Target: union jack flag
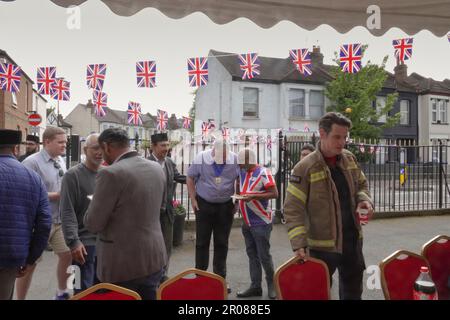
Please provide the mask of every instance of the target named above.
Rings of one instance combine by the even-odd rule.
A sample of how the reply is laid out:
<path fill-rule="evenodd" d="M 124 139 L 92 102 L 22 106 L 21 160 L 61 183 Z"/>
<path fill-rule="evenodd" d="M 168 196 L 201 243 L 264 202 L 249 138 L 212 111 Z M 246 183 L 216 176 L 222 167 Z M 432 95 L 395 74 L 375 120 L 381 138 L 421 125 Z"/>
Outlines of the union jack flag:
<path fill-rule="evenodd" d="M 202 139 L 205 138 L 208 134 L 210 127 L 210 126 L 209 122 L 202 122 L 201 131 L 202 129 Z"/>
<path fill-rule="evenodd" d="M 88 65 L 87 70 L 87 84 L 88 88 L 93 88 L 91 89 L 102 91 L 106 73 L 106 64 L 96 64 L 92 65 Z"/>
<path fill-rule="evenodd" d="M 208 121 L 209 125 L 209 129 L 210 131 L 214 131 L 216 129 L 215 120 L 213 119 L 209 119 Z"/>
<path fill-rule="evenodd" d="M 70 82 L 64 80 L 64 78 L 56 78 L 55 82 L 51 88 L 51 97 L 55 100 L 69 101 L 70 99 Z"/>
<path fill-rule="evenodd" d="M 370 146 L 370 150 L 369 150 L 371 154 L 372 154 L 376 152 L 376 146 Z"/>
<path fill-rule="evenodd" d="M 272 140 L 270 134 L 267 138 L 267 148 L 268 150 L 272 150 Z"/>
<path fill-rule="evenodd" d="M 103 117 L 107 114 L 106 113 L 104 109 L 107 105 L 107 94 L 103 92 L 95 90 L 93 92 L 93 99 L 95 107 L 95 114 L 99 117 Z"/>
<path fill-rule="evenodd" d="M 290 50 L 290 56 L 292 60 L 295 65 L 297 70 L 301 73 L 306 76 L 312 74 L 311 68 L 312 64 L 310 56 L 310 52 L 306 49 L 294 49 Z"/>
<path fill-rule="evenodd" d="M 51 95 L 51 88 L 54 83 L 55 83 L 56 79 L 56 67 L 39 67 L 37 70 L 37 90 L 39 94 Z"/>
<path fill-rule="evenodd" d="M 136 62 L 137 87 L 149 87 L 151 88 L 156 87 L 156 63 L 153 61 L 144 61 L 140 62 Z"/>
<path fill-rule="evenodd" d="M 412 54 L 413 38 L 405 38 L 403 39 L 393 40 L 393 44 L 395 51 L 395 57 L 401 62 L 403 62 L 408 59 L 411 58 Z"/>
<path fill-rule="evenodd" d="M 346 45 L 342 45 L 340 48 L 340 65 L 343 72 L 352 73 L 356 73 L 361 70 L 362 48 L 361 44 L 350 44 Z"/>
<path fill-rule="evenodd" d="M 222 130 L 222 136 L 225 141 L 228 141 L 230 138 L 230 128 L 226 127 L 222 127 L 221 132 Z"/>
<path fill-rule="evenodd" d="M 21 68 L 15 65 L 7 63 L 0 63 L 0 89 L 6 91 L 15 93 L 19 92 L 21 77 Z"/>
<path fill-rule="evenodd" d="M 191 127 L 191 121 L 192 119 L 188 117 L 184 117 L 183 115 L 183 128 L 186 129 L 190 129 Z"/>
<path fill-rule="evenodd" d="M 250 143 L 253 145 L 258 144 L 258 136 L 256 135 L 251 135 L 250 139 Z"/>
<path fill-rule="evenodd" d="M 258 55 L 257 53 L 247 53 L 249 54 L 244 54 L 238 55 L 238 57 L 240 61 L 240 69 L 244 72 L 242 78 L 243 79 L 251 79 L 255 77 L 256 75 L 260 75 L 260 72 L 258 68 L 260 67 Z"/>
<path fill-rule="evenodd" d="M 168 113 L 165 111 L 158 109 L 157 112 L 157 129 L 158 131 L 162 131 L 166 130 L 168 123 Z"/>
<path fill-rule="evenodd" d="M 141 111 L 141 107 L 140 103 L 132 102 L 130 101 L 128 104 L 128 111 L 127 109 L 128 117 L 128 122 L 129 124 L 138 125 L 142 125 Z"/>
<path fill-rule="evenodd" d="M 310 129 L 307 123 L 305 123 L 304 128 L 304 132 L 310 132 Z"/>
<path fill-rule="evenodd" d="M 188 64 L 188 70 L 189 84 L 191 87 L 200 86 L 206 86 L 208 81 L 208 65 L 206 57 L 199 57 L 195 58 L 191 58 L 187 60 Z"/>

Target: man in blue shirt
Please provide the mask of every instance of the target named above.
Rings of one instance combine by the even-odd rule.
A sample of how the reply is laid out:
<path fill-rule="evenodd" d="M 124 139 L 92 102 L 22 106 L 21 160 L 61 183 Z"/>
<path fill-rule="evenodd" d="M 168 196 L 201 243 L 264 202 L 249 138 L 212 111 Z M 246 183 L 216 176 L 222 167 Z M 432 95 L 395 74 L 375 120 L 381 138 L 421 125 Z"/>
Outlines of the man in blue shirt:
<path fill-rule="evenodd" d="M 18 146 L 21 142 L 21 131 L 0 129 L 0 251 L 0 300 L 12 299 L 16 277 L 23 277 L 31 269 L 46 247 L 51 227 L 51 214 L 46 189 L 40 177 L 30 169 L 25 168 L 16 158 L 18 154 Z"/>

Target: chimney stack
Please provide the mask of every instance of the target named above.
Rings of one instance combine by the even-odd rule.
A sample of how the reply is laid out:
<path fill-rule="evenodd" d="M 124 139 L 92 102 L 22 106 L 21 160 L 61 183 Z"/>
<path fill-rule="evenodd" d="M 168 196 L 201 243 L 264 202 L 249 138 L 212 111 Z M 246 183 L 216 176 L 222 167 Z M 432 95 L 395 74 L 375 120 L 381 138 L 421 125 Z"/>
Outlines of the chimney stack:
<path fill-rule="evenodd" d="M 313 65 L 323 65 L 323 61 L 324 57 L 320 50 L 320 46 L 313 46 L 313 50 L 311 53 L 311 60 Z"/>
<path fill-rule="evenodd" d="M 398 82 L 404 81 L 408 77 L 407 70 L 407 65 L 405 64 L 398 64 L 394 69 L 395 80 Z"/>

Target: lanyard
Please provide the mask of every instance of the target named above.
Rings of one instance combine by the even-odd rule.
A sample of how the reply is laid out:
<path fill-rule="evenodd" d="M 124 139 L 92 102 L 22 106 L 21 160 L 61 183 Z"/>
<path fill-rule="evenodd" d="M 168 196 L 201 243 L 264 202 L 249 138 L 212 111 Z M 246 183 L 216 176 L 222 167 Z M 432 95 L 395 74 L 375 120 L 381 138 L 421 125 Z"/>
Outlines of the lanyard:
<path fill-rule="evenodd" d="M 216 178 L 217 177 L 221 176 L 222 173 L 225 167 L 225 164 L 219 164 L 221 165 L 216 164 L 216 163 L 215 161 L 212 165 L 215 173 Z"/>

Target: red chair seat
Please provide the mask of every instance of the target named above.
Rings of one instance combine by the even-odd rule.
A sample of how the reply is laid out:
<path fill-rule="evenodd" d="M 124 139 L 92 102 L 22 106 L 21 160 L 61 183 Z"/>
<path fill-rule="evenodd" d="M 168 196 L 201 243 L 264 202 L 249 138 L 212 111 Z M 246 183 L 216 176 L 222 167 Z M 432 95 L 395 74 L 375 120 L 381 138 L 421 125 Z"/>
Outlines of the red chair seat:
<path fill-rule="evenodd" d="M 450 299 L 450 294 L 448 286 L 450 279 L 450 237 L 443 235 L 436 237 L 432 239 L 423 246 L 422 251 L 422 256 L 429 262 L 432 278 L 436 285 L 438 293 L 438 298 L 441 300 L 445 300 Z"/>

